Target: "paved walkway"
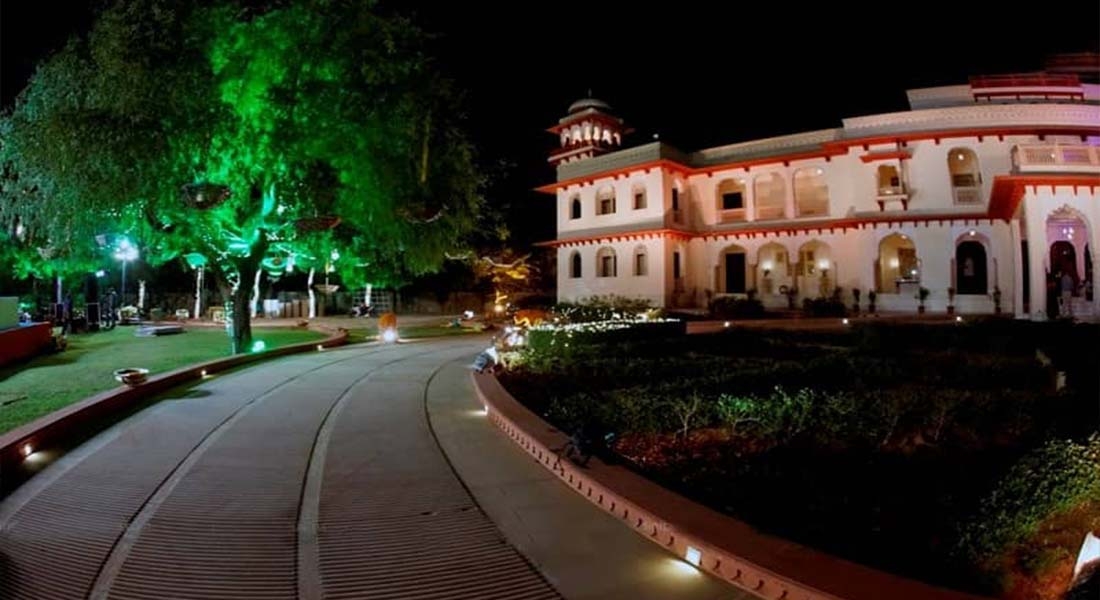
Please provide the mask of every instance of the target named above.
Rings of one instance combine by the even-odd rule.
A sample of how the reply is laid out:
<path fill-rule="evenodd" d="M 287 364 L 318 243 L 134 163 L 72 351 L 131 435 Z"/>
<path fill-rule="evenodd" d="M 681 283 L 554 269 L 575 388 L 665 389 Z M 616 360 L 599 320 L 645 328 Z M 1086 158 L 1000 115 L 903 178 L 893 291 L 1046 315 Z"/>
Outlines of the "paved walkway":
<path fill-rule="evenodd" d="M 726 585 L 687 568 L 566 489 L 497 433 L 478 411 L 465 367 L 486 340 L 464 338 L 343 349 L 296 356 L 207 380 L 97 436 L 38 475 L 0 504 L 0 598 L 54 599 L 89 598 L 559 598 L 741 598 Z"/>

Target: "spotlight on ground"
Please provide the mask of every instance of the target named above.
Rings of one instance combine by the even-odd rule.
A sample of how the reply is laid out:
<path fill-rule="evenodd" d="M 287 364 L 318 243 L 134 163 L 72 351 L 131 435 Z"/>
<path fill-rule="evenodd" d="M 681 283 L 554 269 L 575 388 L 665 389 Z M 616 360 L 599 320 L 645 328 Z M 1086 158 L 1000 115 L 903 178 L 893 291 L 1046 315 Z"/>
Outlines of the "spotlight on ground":
<path fill-rule="evenodd" d="M 381 336 L 383 341 L 389 343 L 396 342 L 398 338 L 398 334 L 395 328 L 388 328 L 383 331 Z"/>
<path fill-rule="evenodd" d="M 257 340 L 253 342 L 251 348 L 251 352 L 256 353 L 264 351 L 266 348 L 266 343 L 261 340 Z"/>

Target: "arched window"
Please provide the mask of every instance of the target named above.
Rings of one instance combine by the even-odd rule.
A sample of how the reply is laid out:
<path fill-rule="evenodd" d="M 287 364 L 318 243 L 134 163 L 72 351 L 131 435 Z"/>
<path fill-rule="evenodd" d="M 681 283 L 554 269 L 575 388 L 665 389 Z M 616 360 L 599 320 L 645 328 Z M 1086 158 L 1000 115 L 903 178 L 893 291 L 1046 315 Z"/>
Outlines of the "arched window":
<path fill-rule="evenodd" d="M 878 267 L 878 288 L 881 293 L 899 293 L 902 284 L 909 283 L 919 283 L 921 276 L 921 265 L 913 241 L 907 236 L 903 234 L 891 234 L 883 239 L 879 244 Z"/>
<path fill-rule="evenodd" d="M 783 218 L 785 213 L 785 185 L 783 177 L 778 173 L 773 173 L 757 176 L 754 180 L 754 193 L 756 220 L 776 219 Z"/>
<path fill-rule="evenodd" d="M 956 247 L 955 264 L 956 271 L 955 284 L 957 294 L 973 294 L 984 295 L 988 293 L 988 280 L 987 257 L 986 249 L 982 242 L 975 239 L 960 240 Z"/>
<path fill-rule="evenodd" d="M 722 221 L 731 220 L 743 220 L 745 216 L 746 201 L 744 184 L 741 180 L 731 179 L 724 179 L 718 185 L 716 191 L 717 208 Z"/>
<path fill-rule="evenodd" d="M 596 255 L 596 265 L 597 277 L 617 277 L 616 255 L 614 250 L 608 247 L 604 247 L 599 249 Z"/>
<path fill-rule="evenodd" d="M 573 251 L 570 257 L 570 278 L 581 278 L 582 274 L 582 261 L 579 252 Z"/>
<path fill-rule="evenodd" d="M 634 250 L 633 273 L 636 276 L 645 276 L 648 274 L 647 253 L 645 246 L 639 246 Z"/>
<path fill-rule="evenodd" d="M 606 186 L 597 191 L 596 202 L 596 215 L 604 215 L 616 213 L 615 200 L 615 190 L 610 186 Z"/>
<path fill-rule="evenodd" d="M 948 164 L 955 204 L 978 204 L 982 203 L 981 188 L 981 177 L 979 161 L 975 152 L 968 148 L 952 148 L 948 154 Z"/>
<path fill-rule="evenodd" d="M 571 201 L 570 206 L 570 219 L 577 219 L 581 218 L 582 211 L 582 207 L 581 202 L 579 196 L 574 196 Z"/>
<path fill-rule="evenodd" d="M 827 216 L 829 211 L 828 187 L 825 178 L 823 169 L 815 167 L 796 170 L 793 177 L 794 192 L 797 216 L 802 217 Z"/>
<path fill-rule="evenodd" d="M 647 202 L 646 191 L 644 185 L 639 183 L 633 185 L 632 187 L 633 209 L 638 210 L 647 208 Z"/>

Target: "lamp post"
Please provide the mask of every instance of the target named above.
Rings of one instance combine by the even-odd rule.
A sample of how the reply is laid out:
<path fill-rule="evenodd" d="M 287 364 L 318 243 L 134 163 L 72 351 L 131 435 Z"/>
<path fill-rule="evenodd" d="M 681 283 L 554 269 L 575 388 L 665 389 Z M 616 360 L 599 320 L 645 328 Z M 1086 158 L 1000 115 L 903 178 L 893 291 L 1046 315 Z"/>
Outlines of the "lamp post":
<path fill-rule="evenodd" d="M 127 264 L 139 256 L 137 248 L 133 246 L 127 238 L 122 238 L 113 256 L 122 262 L 120 303 L 120 307 L 126 305 L 125 299 L 126 297 L 126 272 Z"/>

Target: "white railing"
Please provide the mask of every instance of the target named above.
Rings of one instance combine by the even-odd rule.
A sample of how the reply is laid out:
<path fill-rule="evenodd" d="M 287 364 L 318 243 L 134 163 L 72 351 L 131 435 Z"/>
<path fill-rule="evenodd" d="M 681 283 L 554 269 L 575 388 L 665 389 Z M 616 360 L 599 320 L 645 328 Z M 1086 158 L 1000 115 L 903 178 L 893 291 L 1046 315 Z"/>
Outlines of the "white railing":
<path fill-rule="evenodd" d="M 1100 147 L 1077 144 L 1070 145 L 1056 144 L 1022 144 L 1014 147 L 1012 154 L 1015 173 L 1028 173 L 1047 172 L 1100 174 Z"/>

